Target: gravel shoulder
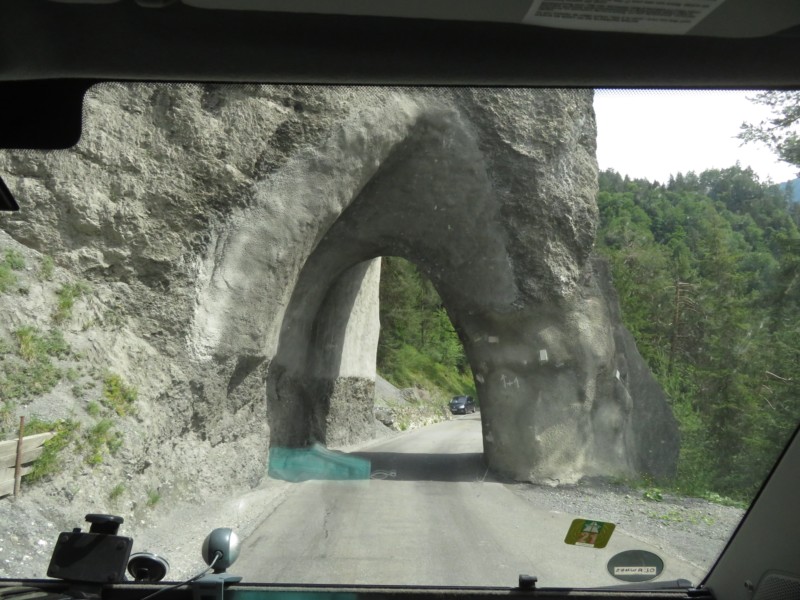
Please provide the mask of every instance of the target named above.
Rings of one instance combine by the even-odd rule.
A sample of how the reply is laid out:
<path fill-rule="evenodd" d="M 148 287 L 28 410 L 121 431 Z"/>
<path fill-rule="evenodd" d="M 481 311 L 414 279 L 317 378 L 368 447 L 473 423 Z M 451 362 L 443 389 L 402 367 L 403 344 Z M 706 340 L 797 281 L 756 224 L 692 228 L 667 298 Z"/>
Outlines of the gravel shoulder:
<path fill-rule="evenodd" d="M 647 500 L 644 496 L 643 491 L 597 479 L 583 481 L 576 485 L 553 487 L 519 483 L 507 484 L 512 491 L 539 508 L 615 523 L 620 530 L 633 537 L 663 550 L 686 561 L 704 571 L 709 570 L 746 511 L 739 508 L 721 505 L 697 498 L 689 498 L 663 493 L 660 501 Z"/>

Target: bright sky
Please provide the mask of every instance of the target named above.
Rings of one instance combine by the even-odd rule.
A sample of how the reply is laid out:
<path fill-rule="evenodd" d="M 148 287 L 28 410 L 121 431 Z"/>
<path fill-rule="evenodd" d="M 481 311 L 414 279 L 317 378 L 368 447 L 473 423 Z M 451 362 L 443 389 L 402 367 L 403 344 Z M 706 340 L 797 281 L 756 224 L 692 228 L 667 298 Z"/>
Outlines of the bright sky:
<path fill-rule="evenodd" d="M 747 100 L 756 92 L 726 91 L 628 91 L 598 90 L 594 96 L 598 131 L 598 161 L 601 169 L 611 168 L 624 175 L 665 183 L 672 173 L 694 171 L 698 173 L 709 168 L 727 168 L 738 163 L 743 167 L 751 167 L 764 182 L 769 176 L 776 184 L 797 178 L 797 169 L 776 159 L 773 153 L 761 144 L 742 145 L 736 137 L 742 122 L 758 123 L 770 115 L 768 109 Z"/>

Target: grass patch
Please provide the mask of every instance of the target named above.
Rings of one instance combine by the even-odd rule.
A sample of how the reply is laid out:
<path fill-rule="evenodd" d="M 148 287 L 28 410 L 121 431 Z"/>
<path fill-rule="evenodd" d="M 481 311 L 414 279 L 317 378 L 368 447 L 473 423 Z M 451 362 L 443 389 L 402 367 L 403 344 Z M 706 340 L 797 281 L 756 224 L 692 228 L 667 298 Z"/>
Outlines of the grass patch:
<path fill-rule="evenodd" d="M 109 500 L 114 501 L 121 497 L 125 490 L 126 489 L 124 484 L 120 483 L 115 486 L 115 487 L 111 489 L 108 495 Z"/>
<path fill-rule="evenodd" d="M 146 504 L 148 508 L 152 508 L 157 505 L 161 498 L 161 494 L 156 490 L 149 490 L 147 497 Z"/>
<path fill-rule="evenodd" d="M 5 293 L 14 289 L 17 283 L 17 278 L 10 267 L 3 261 L 0 264 L 0 293 Z"/>
<path fill-rule="evenodd" d="M 643 499 L 652 502 L 663 502 L 665 494 L 686 498 L 698 498 L 716 504 L 742 509 L 746 509 L 750 505 L 746 501 L 721 495 L 715 492 L 702 489 L 695 486 L 687 488 L 679 476 L 674 479 L 657 480 L 650 476 L 644 476 L 636 479 L 624 478 L 617 478 L 612 483 L 641 491 Z"/>
<path fill-rule="evenodd" d="M 0 293 L 4 293 L 13 290 L 17 285 L 18 280 L 14 271 L 24 270 L 25 264 L 24 258 L 21 253 L 12 249 L 6 249 L 0 262 Z"/>
<path fill-rule="evenodd" d="M 741 509 L 748 509 L 749 503 L 736 499 L 721 495 L 715 492 L 704 491 L 698 496 L 704 500 L 725 506 L 735 507 Z"/>
<path fill-rule="evenodd" d="M 74 440 L 80 424 L 71 420 L 61 420 L 53 422 L 49 422 L 33 418 L 25 427 L 25 434 L 29 435 L 49 431 L 53 431 L 57 434 L 45 443 L 42 455 L 33 464 L 33 469 L 26 477 L 26 481 L 30 483 L 49 478 L 61 468 L 60 453 Z"/>
<path fill-rule="evenodd" d="M 24 258 L 21 253 L 12 249 L 7 249 L 4 254 L 4 258 L 3 262 L 12 270 L 17 271 L 24 269 L 25 263 Z"/>
<path fill-rule="evenodd" d="M 101 320 L 104 326 L 113 329 L 118 329 L 125 325 L 126 320 L 120 309 L 117 307 L 106 309 L 103 314 Z"/>
<path fill-rule="evenodd" d="M 54 262 L 52 257 L 45 255 L 42 259 L 40 264 L 39 271 L 39 276 L 42 280 L 49 281 L 52 279 L 54 272 Z"/>
<path fill-rule="evenodd" d="M 106 443 L 110 453 L 112 456 L 116 456 L 117 453 L 123 444 L 123 437 L 119 432 L 115 432 L 113 436 L 109 437 Z"/>
<path fill-rule="evenodd" d="M 69 346 L 64 339 L 61 331 L 55 330 L 45 333 L 40 332 L 37 328 L 30 326 L 23 326 L 13 333 L 18 345 L 18 353 L 25 360 L 29 362 L 45 359 L 49 357 L 60 357 L 69 355 L 70 350 Z"/>
<path fill-rule="evenodd" d="M 86 413 L 93 417 L 98 417 L 101 412 L 101 408 L 100 404 L 94 401 L 89 401 L 86 406 Z"/>
<path fill-rule="evenodd" d="M 118 432 L 114 431 L 114 424 L 112 420 L 108 419 L 102 419 L 95 424 L 87 433 L 85 437 L 86 449 L 85 459 L 88 464 L 96 466 L 102 463 L 104 459 L 105 449 L 112 455 L 116 454 L 122 444 L 122 435 Z"/>
<path fill-rule="evenodd" d="M 76 300 L 87 293 L 89 289 L 87 285 L 81 282 L 74 282 L 76 283 L 65 284 L 60 287 L 56 293 L 57 299 L 57 306 L 52 317 L 56 323 L 62 323 L 70 319 L 72 315 L 72 311 Z"/>
<path fill-rule="evenodd" d="M 681 511 L 676 509 L 672 509 L 664 513 L 658 513 L 652 512 L 648 513 L 648 516 L 655 519 L 669 523 L 669 522 L 678 523 L 684 521 L 684 516 Z"/>
<path fill-rule="evenodd" d="M 52 390 L 61 379 L 62 372 L 47 359 L 26 364 L 13 364 L 7 367 L 4 374 L 0 378 L 0 397 L 7 401 L 11 399 L 31 397 L 44 394 Z"/>
<path fill-rule="evenodd" d="M 63 373 L 52 363 L 52 358 L 69 356 L 70 349 L 61 332 L 56 330 L 44 333 L 32 326 L 23 326 L 12 333 L 17 346 L 7 354 L 15 353 L 19 360 L 8 360 L 3 362 L 0 374 L 0 396 L 4 401 L 44 394 L 52 389 L 61 380 Z"/>
<path fill-rule="evenodd" d="M 16 417 L 16 405 L 13 401 L 7 400 L 3 400 L 0 404 L 0 433 L 4 435 L 8 431 L 15 425 Z"/>
<path fill-rule="evenodd" d="M 662 502 L 663 498 L 662 491 L 658 488 L 652 487 L 648 487 L 643 491 L 642 495 L 643 499 L 654 502 Z"/>
<path fill-rule="evenodd" d="M 102 403 L 113 410 L 120 416 L 125 416 L 134 412 L 134 406 L 137 396 L 137 391 L 135 387 L 127 385 L 118 374 L 108 373 L 103 380 L 103 392 L 101 400 Z"/>

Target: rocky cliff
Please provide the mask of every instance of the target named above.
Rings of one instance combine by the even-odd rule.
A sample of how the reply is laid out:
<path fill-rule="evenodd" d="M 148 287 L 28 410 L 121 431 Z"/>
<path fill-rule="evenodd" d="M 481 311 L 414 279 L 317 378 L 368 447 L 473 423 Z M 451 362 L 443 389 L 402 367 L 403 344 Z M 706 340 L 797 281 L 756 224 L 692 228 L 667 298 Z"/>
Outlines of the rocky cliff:
<path fill-rule="evenodd" d="M 22 205 L 21 213 L 1 216 L 2 245 L 38 269 L 51 258 L 55 264 L 51 278 L 29 276 L 23 292 L 11 290 L 0 295 L 4 317 L 0 332 L 12 347 L 21 326 L 62 335 L 72 352 L 57 358 L 65 373 L 73 364 L 82 393 L 64 377 L 43 394 L 14 397 L 15 412 L 75 420 L 87 431 L 112 415 L 119 438 L 112 452 L 90 467 L 79 450 L 50 487 L 55 498 L 83 497 L 98 513 L 120 481 L 127 484 L 118 511 L 143 509 L 152 495 L 194 496 L 256 485 L 263 478 L 269 445 L 347 444 L 372 436 L 380 256 L 409 258 L 434 282 L 464 345 L 481 399 L 485 454 L 490 467 L 520 480 L 565 482 L 594 474 L 670 474 L 677 458 L 677 429 L 669 408 L 623 328 L 607 270 L 591 255 L 596 222 L 595 127 L 591 91 L 192 86 L 107 84 L 91 89 L 85 104 L 85 132 L 78 146 L 65 152 L 0 152 L 0 172 Z M 102 400 L 110 372 L 137 392 L 133 410 L 121 413 Z M 65 286 L 79 285 L 70 314 L 54 317 Z M 83 480 L 103 481 L 106 489 L 74 483 Z"/>

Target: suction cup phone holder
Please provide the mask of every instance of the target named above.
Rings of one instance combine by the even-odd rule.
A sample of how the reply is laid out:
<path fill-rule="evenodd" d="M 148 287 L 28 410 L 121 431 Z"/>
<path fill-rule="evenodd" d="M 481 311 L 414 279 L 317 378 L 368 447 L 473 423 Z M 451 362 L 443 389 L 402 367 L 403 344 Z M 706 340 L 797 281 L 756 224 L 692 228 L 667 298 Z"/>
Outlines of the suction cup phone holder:
<path fill-rule="evenodd" d="M 169 570 L 169 564 L 167 560 L 155 554 L 147 552 L 138 552 L 130 556 L 127 567 L 128 572 L 136 582 L 157 582 L 163 580 L 166 576 Z"/>
<path fill-rule="evenodd" d="M 80 528 L 76 528 L 71 532 L 62 532 L 58 537 L 47 572 L 49 577 L 80 583 L 97 584 L 112 583 L 124 581 L 126 569 L 133 542 L 131 538 L 116 535 L 120 526 L 125 520 L 120 516 L 100 514 L 87 514 L 85 518 L 91 525 L 89 532 L 82 532 Z"/>

